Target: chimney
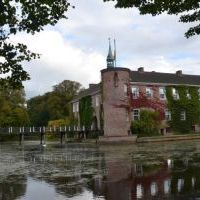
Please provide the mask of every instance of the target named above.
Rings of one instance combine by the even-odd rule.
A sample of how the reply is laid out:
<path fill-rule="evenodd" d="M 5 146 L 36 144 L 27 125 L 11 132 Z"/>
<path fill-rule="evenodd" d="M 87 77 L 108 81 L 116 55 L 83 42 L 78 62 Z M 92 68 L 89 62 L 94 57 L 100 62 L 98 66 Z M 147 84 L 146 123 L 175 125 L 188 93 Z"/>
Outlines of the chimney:
<path fill-rule="evenodd" d="M 143 67 L 139 67 L 138 70 L 138 72 L 144 72 L 144 68 Z"/>
<path fill-rule="evenodd" d="M 182 75 L 182 70 L 178 70 L 177 72 L 176 70 L 176 75 L 178 76 L 182 76 L 183 74 Z"/>

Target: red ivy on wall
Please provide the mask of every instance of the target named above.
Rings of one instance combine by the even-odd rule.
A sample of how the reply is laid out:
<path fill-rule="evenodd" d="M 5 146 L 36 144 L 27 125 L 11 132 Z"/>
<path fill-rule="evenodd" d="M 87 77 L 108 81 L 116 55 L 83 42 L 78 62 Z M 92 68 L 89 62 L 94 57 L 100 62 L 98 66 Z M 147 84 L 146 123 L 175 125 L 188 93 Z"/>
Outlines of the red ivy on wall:
<path fill-rule="evenodd" d="M 146 108 L 150 108 L 154 110 L 159 112 L 160 114 L 160 120 L 164 120 L 165 118 L 165 110 L 167 106 L 165 100 L 160 100 L 160 98 L 155 96 L 154 94 L 158 93 L 158 86 L 149 86 L 153 91 L 153 97 L 149 98 L 147 97 L 145 93 L 140 90 L 139 93 L 139 97 L 138 97 L 134 99 L 131 93 L 131 108 L 133 109 Z"/>

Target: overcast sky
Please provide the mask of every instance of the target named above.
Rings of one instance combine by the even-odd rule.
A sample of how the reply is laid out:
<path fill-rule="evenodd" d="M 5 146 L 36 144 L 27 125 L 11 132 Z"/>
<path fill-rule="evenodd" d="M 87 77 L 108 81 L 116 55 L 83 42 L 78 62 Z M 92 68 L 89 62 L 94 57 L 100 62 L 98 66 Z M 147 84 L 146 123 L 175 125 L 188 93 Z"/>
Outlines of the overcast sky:
<path fill-rule="evenodd" d="M 183 70 L 183 73 L 192 74 L 200 74 L 200 37 L 196 36 L 189 39 L 184 38 L 184 34 L 190 25 L 177 22 L 179 17 L 163 15 L 155 17 L 148 15 L 140 16 L 136 9 L 114 9 L 114 2 L 103 3 L 103 0 L 74 0 L 73 4 L 77 7 L 67 12 L 68 20 L 61 20 L 55 27 L 46 27 L 44 31 L 33 35 L 20 34 L 16 36 L 12 40 L 26 43 L 30 50 L 41 54 L 41 58 L 25 64 L 27 70 L 31 76 L 31 80 L 24 83 L 27 97 L 29 98 L 52 90 L 52 86 L 66 80 L 71 80 L 80 82 L 84 87 L 88 87 L 88 83 L 98 83 L 100 80 L 100 70 L 106 67 L 106 58 L 108 50 L 108 37 L 116 38 L 117 46 L 117 66 L 130 68 L 131 70 L 135 70 L 139 67 L 144 67 L 146 71 L 151 71 L 168 72 L 173 73 L 177 70 Z"/>

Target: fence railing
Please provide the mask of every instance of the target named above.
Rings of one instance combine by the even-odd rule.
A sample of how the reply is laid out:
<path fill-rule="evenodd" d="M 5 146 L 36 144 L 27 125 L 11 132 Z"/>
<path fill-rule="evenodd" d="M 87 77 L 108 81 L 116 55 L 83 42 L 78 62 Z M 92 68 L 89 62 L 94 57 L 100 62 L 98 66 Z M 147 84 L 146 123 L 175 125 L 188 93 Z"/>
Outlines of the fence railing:
<path fill-rule="evenodd" d="M 52 126 L 46 126 L 34 127 L 36 126 L 25 127 L 21 126 L 23 127 L 0 127 L 0 134 L 10 134 L 8 135 L 15 134 L 21 134 L 28 135 L 44 133 L 48 134 L 52 134 L 65 133 L 70 137 L 74 137 L 74 136 L 78 137 L 95 138 L 95 137 L 103 135 L 103 130 L 99 130 L 87 129 L 86 131 L 84 127 L 82 128 L 74 126 L 58 126 L 60 127 Z"/>

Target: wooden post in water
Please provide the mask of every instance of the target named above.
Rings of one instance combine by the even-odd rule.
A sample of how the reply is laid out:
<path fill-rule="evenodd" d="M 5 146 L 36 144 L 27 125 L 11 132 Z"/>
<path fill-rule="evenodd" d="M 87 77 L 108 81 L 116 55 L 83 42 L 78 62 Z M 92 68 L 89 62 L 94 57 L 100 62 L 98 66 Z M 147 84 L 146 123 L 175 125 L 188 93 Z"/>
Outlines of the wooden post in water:
<path fill-rule="evenodd" d="M 63 145 L 61 144 L 65 143 L 65 131 L 62 130 L 62 127 L 60 127 L 60 144 Z"/>
<path fill-rule="evenodd" d="M 42 127 L 39 127 L 40 137 L 40 145 L 44 144 L 43 143 L 43 132 Z"/>
<path fill-rule="evenodd" d="M 24 135 L 23 130 L 25 130 L 20 127 L 19 130 L 19 145 L 22 145 L 24 142 Z"/>
<path fill-rule="evenodd" d="M 46 134 L 45 136 L 46 129 L 47 128 L 43 127 L 43 143 L 45 146 L 46 142 Z"/>

